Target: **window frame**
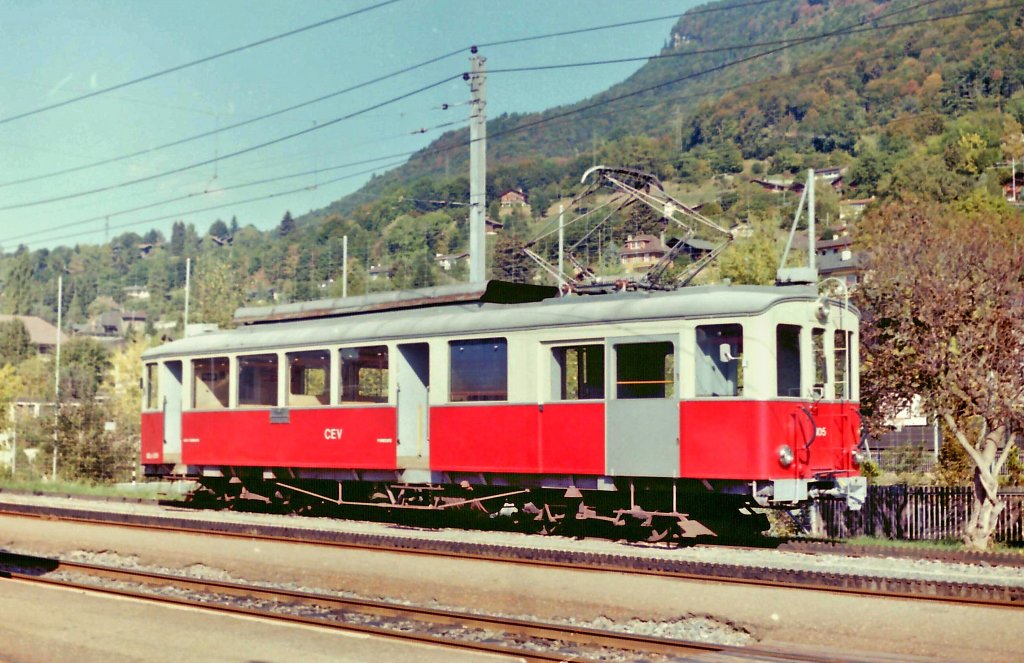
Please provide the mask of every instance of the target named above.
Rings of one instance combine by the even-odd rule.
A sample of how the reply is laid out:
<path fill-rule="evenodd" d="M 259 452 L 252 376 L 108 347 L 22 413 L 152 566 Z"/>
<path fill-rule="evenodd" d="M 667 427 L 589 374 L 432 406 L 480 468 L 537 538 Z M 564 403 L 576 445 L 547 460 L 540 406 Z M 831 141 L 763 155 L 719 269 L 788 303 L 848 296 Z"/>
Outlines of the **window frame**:
<path fill-rule="evenodd" d="M 338 371 L 337 385 L 337 397 L 336 401 L 339 406 L 365 406 L 386 405 L 391 402 L 391 389 L 390 384 L 391 378 L 390 361 L 391 357 L 390 348 L 384 343 L 374 345 L 358 345 L 341 347 L 336 351 Z M 363 381 L 361 372 L 364 368 L 382 372 L 378 377 L 381 391 L 375 396 L 369 397 L 361 396 L 360 386 Z M 383 353 L 378 352 L 377 356 L 383 355 L 383 366 L 375 366 L 363 367 L 360 363 L 359 351 L 370 351 L 383 349 Z M 356 352 L 356 372 L 354 385 L 347 382 L 346 353 Z M 349 388 L 354 388 L 354 397 L 349 399 L 346 395 Z"/>
<path fill-rule="evenodd" d="M 804 325 L 785 323 L 778 323 L 775 327 L 774 340 L 776 384 L 775 393 L 777 398 L 794 398 L 799 399 L 804 398 L 803 388 L 804 380 L 804 359 L 803 355 L 804 335 Z M 789 354 L 796 359 L 796 369 L 788 371 L 787 376 L 791 377 L 795 374 L 797 381 L 796 388 L 797 394 L 784 393 L 782 388 L 783 373 L 779 370 L 783 360 L 783 355 L 781 351 L 779 334 L 784 329 L 796 331 L 796 344 L 795 351 Z M 792 392 L 792 385 L 788 388 Z"/>
<path fill-rule="evenodd" d="M 673 339 L 661 338 L 637 337 L 633 339 L 618 339 L 610 344 L 610 353 L 613 359 L 614 371 L 611 383 L 615 400 L 667 400 L 680 398 L 678 357 L 679 353 L 678 343 Z M 623 367 L 627 365 L 622 359 L 620 352 L 626 347 L 649 346 L 654 345 L 667 345 L 671 351 L 663 355 L 663 364 L 659 372 L 666 380 L 623 380 Z M 656 390 L 658 385 L 663 385 L 664 393 L 657 395 L 643 395 L 640 391 L 645 384 Z M 630 396 L 623 388 L 632 385 L 637 392 Z"/>
<path fill-rule="evenodd" d="M 460 404 L 473 403 L 494 403 L 509 402 L 509 364 L 508 341 L 507 337 L 488 337 L 469 339 L 455 339 L 448 341 L 448 402 Z M 498 377 L 492 383 L 481 385 L 501 388 L 492 390 L 478 389 L 474 392 L 466 389 L 459 393 L 457 398 L 456 389 L 457 384 L 470 382 L 482 373 L 478 370 L 468 372 L 465 377 L 456 375 L 456 350 L 458 346 L 481 347 L 492 345 L 496 351 L 500 346 L 504 361 L 499 362 L 502 370 L 497 372 Z"/>
<path fill-rule="evenodd" d="M 237 396 L 237 409 L 248 409 L 275 408 L 280 407 L 281 365 L 279 353 L 272 352 L 238 355 L 235 362 L 235 368 Z M 243 371 L 249 368 L 254 368 L 254 377 L 269 374 L 273 374 L 273 389 L 269 390 L 262 387 L 268 381 L 264 380 L 253 381 L 253 386 L 262 385 L 252 391 L 254 399 L 259 397 L 259 401 L 249 401 L 249 394 L 242 390 L 248 389 L 248 383 L 243 378 Z M 271 370 L 256 363 L 248 365 L 246 360 L 264 360 L 269 358 L 273 368 Z M 266 402 L 265 395 L 268 390 L 273 396 L 273 403 Z M 246 399 L 242 400 L 245 393 Z"/>
<path fill-rule="evenodd" d="M 188 400 L 191 410 L 204 411 L 218 411 L 231 409 L 231 396 L 235 383 L 233 376 L 231 356 L 226 355 L 215 355 L 202 357 L 192 357 L 188 364 L 188 368 L 190 375 L 190 395 Z M 212 367 L 217 361 L 223 361 L 223 370 L 226 380 L 225 401 L 221 401 L 216 392 L 217 385 L 199 377 L 204 371 L 197 372 L 197 362 L 210 362 Z M 199 392 L 198 386 L 199 382 L 206 386 L 206 392 L 215 398 L 220 405 L 216 407 L 199 406 L 197 399 Z M 200 365 L 200 369 L 205 368 Z"/>
<path fill-rule="evenodd" d="M 695 326 L 693 335 L 694 343 L 694 398 L 743 398 L 746 389 L 745 380 L 744 350 L 745 342 L 745 331 L 743 323 L 737 322 L 712 322 Z M 733 356 L 732 351 L 733 343 L 730 342 L 730 353 L 733 357 L 729 364 L 735 363 L 734 378 L 728 381 L 723 372 L 722 379 L 732 384 L 732 393 L 727 394 L 703 393 L 711 389 L 702 389 L 701 379 L 707 365 L 702 363 L 702 358 L 709 359 L 715 368 L 721 370 L 718 354 L 721 342 L 715 344 L 709 355 L 705 350 L 705 346 L 702 342 L 701 335 L 706 329 L 713 328 L 720 329 L 734 327 L 738 329 L 738 334 L 727 336 L 718 335 L 718 338 L 738 339 L 738 353 Z"/>
<path fill-rule="evenodd" d="M 145 392 L 143 395 L 143 410 L 152 412 L 162 410 L 161 405 L 159 389 L 159 375 L 163 367 L 162 362 L 147 362 L 145 365 L 145 378 L 144 382 Z"/>
<path fill-rule="evenodd" d="M 284 353 L 284 361 L 286 376 L 284 394 L 285 406 L 291 408 L 318 407 L 327 407 L 334 403 L 332 366 L 333 360 L 332 351 L 326 348 L 315 348 L 307 350 L 296 350 Z M 325 364 L 322 369 L 324 373 L 324 389 L 320 394 L 298 393 L 293 393 L 293 385 L 295 378 L 293 370 L 300 367 L 293 364 L 293 359 L 302 355 L 322 355 L 325 360 Z M 293 397 L 312 397 L 319 402 L 313 403 L 307 403 L 293 402 Z M 308 384 L 308 377 L 304 371 L 304 384 Z"/>
<path fill-rule="evenodd" d="M 571 343 L 561 343 L 549 345 L 551 368 L 551 378 L 550 400 L 554 402 L 585 402 L 604 401 L 607 396 L 607 344 L 600 340 Z M 600 396 L 572 397 L 567 396 L 568 388 L 568 351 L 575 350 L 580 357 L 580 349 L 586 350 L 593 349 L 597 360 L 600 364 L 600 380 L 596 384 L 600 392 Z M 582 365 L 585 374 L 588 370 L 589 364 L 585 358 Z M 577 376 L 579 372 L 580 360 L 577 357 Z M 577 383 L 577 394 L 581 393 L 581 385 Z M 591 387 L 595 385 L 595 382 L 591 381 L 586 384 Z M 590 352 L 585 352 L 585 356 L 590 356 Z"/>

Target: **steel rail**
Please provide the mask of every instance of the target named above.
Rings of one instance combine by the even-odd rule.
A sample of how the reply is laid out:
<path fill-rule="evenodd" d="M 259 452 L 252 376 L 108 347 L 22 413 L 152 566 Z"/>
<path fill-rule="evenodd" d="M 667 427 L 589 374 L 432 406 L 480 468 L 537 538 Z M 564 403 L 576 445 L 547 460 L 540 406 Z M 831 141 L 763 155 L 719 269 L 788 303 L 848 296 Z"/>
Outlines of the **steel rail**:
<path fill-rule="evenodd" d="M 729 654 L 747 656 L 759 654 L 782 656 L 783 652 L 690 641 L 676 640 L 598 629 L 395 604 L 386 602 L 346 598 L 263 586 L 227 582 L 22 555 L 0 554 L 0 564 L 28 568 L 43 567 L 47 572 L 68 571 L 110 580 L 161 587 L 173 587 L 202 594 L 236 598 L 256 599 L 289 606 L 302 605 L 423 622 L 425 631 L 431 626 L 448 625 L 552 642 L 551 652 L 504 645 L 441 637 L 427 633 L 353 623 L 322 617 L 312 617 L 244 607 L 224 602 L 211 602 L 62 579 L 56 579 L 21 571 L 0 572 L 0 576 L 23 581 L 175 605 L 368 634 L 451 648 L 510 655 L 536 661 L 565 661 L 567 656 L 557 645 L 612 649 L 647 654 L 674 655 L 701 653 Z M 800 654 L 785 654 L 785 660 L 808 661 L 821 658 Z"/>
<path fill-rule="evenodd" d="M 124 527 L 191 535 L 216 536 L 292 544 L 302 544 L 354 550 L 403 554 L 532 566 L 542 568 L 603 573 L 613 572 L 709 583 L 732 584 L 766 588 L 825 592 L 844 595 L 1010 609 L 1024 608 L 1024 587 L 1008 587 L 910 579 L 775 569 L 701 562 L 686 562 L 653 558 L 631 558 L 618 555 L 551 551 L 480 544 L 459 544 L 401 537 L 330 532 L 333 536 L 349 536 L 350 540 L 316 538 L 322 531 L 289 529 L 289 535 L 269 534 L 268 530 L 287 528 L 246 524 L 230 524 L 238 530 L 225 529 L 228 524 L 197 521 L 194 525 L 152 523 L 171 518 L 110 513 L 107 519 L 69 514 L 59 508 L 34 511 L 9 510 L 10 504 L 0 508 L 0 515 L 64 521 L 91 525 Z M 1002 593 L 1003 598 L 990 596 L 995 593 Z"/>

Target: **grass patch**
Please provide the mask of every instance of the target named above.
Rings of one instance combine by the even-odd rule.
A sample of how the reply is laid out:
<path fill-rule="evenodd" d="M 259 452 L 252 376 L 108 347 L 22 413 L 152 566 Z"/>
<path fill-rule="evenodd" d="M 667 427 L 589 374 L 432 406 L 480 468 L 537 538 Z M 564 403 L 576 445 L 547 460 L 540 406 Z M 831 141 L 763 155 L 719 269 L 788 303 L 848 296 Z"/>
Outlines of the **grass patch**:
<path fill-rule="evenodd" d="M 63 480 L 55 481 L 36 479 L 28 480 L 22 479 L 16 480 L 8 478 L 0 480 L 0 490 L 56 495 L 139 498 L 144 499 L 178 499 L 182 497 L 171 491 L 170 485 L 165 482 L 146 482 L 134 484 L 101 484 Z"/>
<path fill-rule="evenodd" d="M 883 548 L 929 550 L 964 550 L 964 544 L 958 539 L 922 540 L 903 540 L 864 536 L 857 536 L 844 541 L 848 544 Z M 1024 549 L 1016 545 L 994 542 L 989 550 L 992 552 L 1024 554 Z"/>

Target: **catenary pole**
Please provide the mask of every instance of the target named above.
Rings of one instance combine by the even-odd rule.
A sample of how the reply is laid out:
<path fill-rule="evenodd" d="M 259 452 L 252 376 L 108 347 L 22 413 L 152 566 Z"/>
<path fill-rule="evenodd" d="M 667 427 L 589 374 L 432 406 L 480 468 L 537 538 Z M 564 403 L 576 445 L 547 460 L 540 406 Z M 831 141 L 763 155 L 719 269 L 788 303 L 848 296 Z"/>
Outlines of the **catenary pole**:
<path fill-rule="evenodd" d="M 485 87 L 485 58 L 477 54 L 477 49 L 474 45 L 471 50 L 471 72 L 463 77 L 469 82 L 471 95 L 470 114 L 470 236 L 469 244 L 470 264 L 470 282 L 484 281 L 486 277 L 486 232 L 485 225 L 486 203 L 486 110 Z"/>

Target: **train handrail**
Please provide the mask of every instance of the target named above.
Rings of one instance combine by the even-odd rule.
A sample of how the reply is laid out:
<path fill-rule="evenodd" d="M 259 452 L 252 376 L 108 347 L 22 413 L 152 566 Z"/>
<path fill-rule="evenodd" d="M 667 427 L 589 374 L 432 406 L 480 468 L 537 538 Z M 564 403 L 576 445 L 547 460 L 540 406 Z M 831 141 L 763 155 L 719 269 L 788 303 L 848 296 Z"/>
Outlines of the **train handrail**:
<path fill-rule="evenodd" d="M 809 440 L 805 443 L 804 448 L 805 450 L 809 450 L 817 438 L 817 429 L 816 422 L 809 408 L 803 406 L 801 409 L 807 417 L 811 425 L 812 433 Z"/>

